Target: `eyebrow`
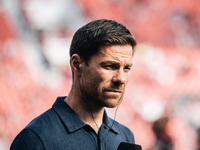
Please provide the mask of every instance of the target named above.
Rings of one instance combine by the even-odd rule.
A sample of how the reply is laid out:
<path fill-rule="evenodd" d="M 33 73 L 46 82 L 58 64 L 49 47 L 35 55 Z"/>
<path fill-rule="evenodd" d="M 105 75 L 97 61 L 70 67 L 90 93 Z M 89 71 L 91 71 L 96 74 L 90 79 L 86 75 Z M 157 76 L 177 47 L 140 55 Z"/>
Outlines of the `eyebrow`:
<path fill-rule="evenodd" d="M 112 61 L 114 60 L 110 61 L 104 61 L 100 63 L 101 65 L 110 64 L 121 64 L 117 61 Z M 129 63 L 124 66 L 132 67 L 134 65 L 131 63 Z"/>

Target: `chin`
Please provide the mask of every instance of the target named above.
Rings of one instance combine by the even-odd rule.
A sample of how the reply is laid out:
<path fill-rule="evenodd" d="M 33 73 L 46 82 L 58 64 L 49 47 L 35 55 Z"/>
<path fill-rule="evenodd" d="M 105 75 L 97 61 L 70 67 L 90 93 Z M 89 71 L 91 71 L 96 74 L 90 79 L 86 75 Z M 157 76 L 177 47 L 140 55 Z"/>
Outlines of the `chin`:
<path fill-rule="evenodd" d="M 104 107 L 110 108 L 114 108 L 118 106 L 116 105 L 108 105 Z"/>
<path fill-rule="evenodd" d="M 104 103 L 104 106 L 108 108 L 116 108 L 114 107 L 118 106 L 119 102 L 120 104 L 121 99 L 122 98 L 115 100 L 117 99 L 110 99 L 105 102 L 107 103 Z"/>

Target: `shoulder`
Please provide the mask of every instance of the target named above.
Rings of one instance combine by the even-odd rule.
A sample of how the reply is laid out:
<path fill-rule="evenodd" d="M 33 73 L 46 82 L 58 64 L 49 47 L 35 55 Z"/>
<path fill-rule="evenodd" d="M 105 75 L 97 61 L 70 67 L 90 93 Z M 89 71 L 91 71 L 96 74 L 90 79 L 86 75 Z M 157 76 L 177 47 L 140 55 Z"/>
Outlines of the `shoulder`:
<path fill-rule="evenodd" d="M 52 123 L 56 121 L 58 118 L 58 117 L 54 110 L 52 109 L 50 109 L 48 110 L 31 121 L 26 127 L 27 128 L 29 128 L 33 130 L 39 130 L 41 129 L 46 128 L 52 125 Z"/>
<path fill-rule="evenodd" d="M 17 136 L 14 140 L 12 144 L 11 145 L 10 150 L 32 150 L 36 149 L 39 150 L 43 150 L 44 148 L 44 146 L 39 136 L 30 129 L 28 128 L 26 128 L 22 130 Z"/>
<path fill-rule="evenodd" d="M 118 131 L 120 136 L 121 136 L 126 139 L 126 141 L 131 143 L 135 143 L 134 135 L 132 131 L 126 126 L 122 124 L 117 121 L 114 121 L 113 128 L 114 130 L 115 128 L 117 132 Z"/>
<path fill-rule="evenodd" d="M 61 120 L 60 119 L 59 115 L 51 108 L 44 113 L 39 116 L 30 122 L 26 127 L 27 128 L 31 130 L 41 138 L 41 139 L 46 140 L 51 137 L 51 133 L 58 134 L 64 130 L 66 130 L 65 129 Z"/>
<path fill-rule="evenodd" d="M 44 137 L 46 137 L 50 136 L 51 131 L 57 130 L 54 128 L 56 128 L 54 124 L 59 121 L 59 117 L 56 114 L 53 109 L 50 109 L 48 110 L 33 120 L 17 135 L 13 142 L 11 146 L 11 150 L 20 149 L 24 150 L 40 149 L 44 149 Z"/>

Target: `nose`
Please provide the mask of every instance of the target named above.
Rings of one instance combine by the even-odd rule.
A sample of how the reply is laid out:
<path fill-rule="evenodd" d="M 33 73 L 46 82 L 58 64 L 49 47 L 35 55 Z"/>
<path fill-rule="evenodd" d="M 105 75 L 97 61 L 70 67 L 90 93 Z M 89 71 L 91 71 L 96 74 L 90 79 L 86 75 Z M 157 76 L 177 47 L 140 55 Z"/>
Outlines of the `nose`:
<path fill-rule="evenodd" d="M 120 85 L 125 84 L 128 80 L 128 76 L 126 72 L 125 73 L 123 69 L 119 69 L 121 70 L 117 70 L 115 74 L 112 79 L 112 82 L 115 84 Z"/>

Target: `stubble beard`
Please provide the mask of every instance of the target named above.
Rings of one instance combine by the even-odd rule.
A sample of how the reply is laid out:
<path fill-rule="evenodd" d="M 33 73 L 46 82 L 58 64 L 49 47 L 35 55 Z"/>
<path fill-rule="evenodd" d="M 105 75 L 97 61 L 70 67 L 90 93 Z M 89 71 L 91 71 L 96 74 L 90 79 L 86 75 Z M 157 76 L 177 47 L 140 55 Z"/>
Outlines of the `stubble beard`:
<path fill-rule="evenodd" d="M 123 98 L 124 92 L 122 94 L 118 96 L 113 96 L 115 95 L 111 96 L 113 95 L 107 96 L 109 95 L 104 95 L 100 96 L 102 95 L 97 96 L 95 100 L 94 101 L 100 106 L 110 108 L 114 108 L 119 105 Z"/>
<path fill-rule="evenodd" d="M 97 86 L 95 85 L 97 84 L 93 84 L 93 86 L 87 87 L 86 88 L 83 83 L 83 86 L 81 86 L 82 91 L 81 89 L 83 95 L 84 95 L 85 102 L 91 107 L 98 108 L 103 108 L 105 107 L 110 108 L 114 108 L 119 105 L 123 98 L 124 93 L 124 89 L 122 90 L 121 88 L 122 93 L 119 95 L 107 95 L 104 90 L 99 90 Z M 116 88 L 115 89 L 121 89 L 118 87 Z M 114 87 L 110 88 L 110 89 L 114 89 L 113 88 Z M 92 89 L 90 88 L 93 87 Z"/>

